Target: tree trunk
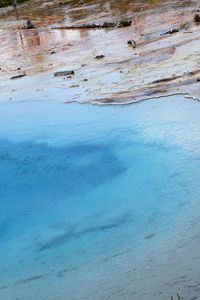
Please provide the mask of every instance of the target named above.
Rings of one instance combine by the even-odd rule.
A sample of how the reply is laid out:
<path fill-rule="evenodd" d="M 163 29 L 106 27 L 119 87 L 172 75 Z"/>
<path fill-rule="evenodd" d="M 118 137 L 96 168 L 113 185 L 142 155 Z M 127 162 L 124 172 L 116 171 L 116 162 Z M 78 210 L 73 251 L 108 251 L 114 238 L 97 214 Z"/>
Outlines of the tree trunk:
<path fill-rule="evenodd" d="M 13 1 L 13 6 L 15 10 L 17 6 L 17 0 L 13 0 L 12 3 Z"/>

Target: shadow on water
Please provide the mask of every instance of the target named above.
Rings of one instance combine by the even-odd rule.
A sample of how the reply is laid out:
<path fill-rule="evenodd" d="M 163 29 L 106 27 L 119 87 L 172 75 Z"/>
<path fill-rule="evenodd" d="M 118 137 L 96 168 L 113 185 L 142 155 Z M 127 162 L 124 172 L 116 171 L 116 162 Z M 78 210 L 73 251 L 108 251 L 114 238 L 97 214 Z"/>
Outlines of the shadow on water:
<path fill-rule="evenodd" d="M 122 226 L 126 223 L 128 222 L 129 218 L 130 217 L 128 213 L 125 214 L 116 218 L 108 221 L 98 226 L 91 226 L 86 228 L 82 230 L 77 230 L 77 228 L 71 227 L 67 228 L 64 233 L 50 239 L 44 243 L 39 243 L 38 246 L 38 251 L 42 251 L 50 249 L 69 242 L 74 239 L 78 239 L 86 235 L 92 234 L 96 234 L 99 232 L 104 232 L 112 230 Z"/>
<path fill-rule="evenodd" d="M 79 143 L 63 147 L 55 147 L 45 144 L 23 143 L 11 143 L 4 140 L 0 142 L 0 166 L 1 170 L 5 175 L 0 182 L 0 199 L 5 199 L 7 204 L 1 200 L 0 226 L 1 238 L 6 237 L 11 227 L 13 227 L 13 222 L 19 222 L 20 215 L 23 211 L 26 215 L 33 214 L 39 208 L 46 211 L 55 205 L 55 199 L 69 199 L 73 195 L 85 193 L 84 195 L 94 188 L 111 181 L 126 171 L 126 168 L 118 158 L 111 144 L 93 144 Z M 59 239 L 64 239 L 69 238 L 68 234 L 50 243 L 57 244 Z M 74 234 L 77 238 L 78 233 Z M 41 194 L 43 199 L 41 202 Z"/>
<path fill-rule="evenodd" d="M 103 183 L 114 178 L 124 172 L 125 168 L 116 156 L 112 145 L 92 144 L 86 144 L 78 143 L 75 145 L 63 147 L 54 147 L 44 144 L 23 143 L 15 144 L 4 141 L 2 141 L 0 148 L 0 162 L 2 166 L 9 170 L 10 164 L 15 174 L 15 178 L 13 178 L 12 185 L 13 189 L 20 188 L 21 184 L 32 182 L 31 184 L 36 185 L 39 183 L 38 189 L 42 189 L 48 181 L 50 187 L 53 182 L 58 184 L 56 184 L 58 190 L 62 190 L 68 194 L 79 192 L 85 188 L 89 189 L 89 188 Z M 8 183 L 10 178 L 3 178 L 2 187 L 7 183 Z M 77 181 L 79 182 L 79 186 L 77 188 Z"/>

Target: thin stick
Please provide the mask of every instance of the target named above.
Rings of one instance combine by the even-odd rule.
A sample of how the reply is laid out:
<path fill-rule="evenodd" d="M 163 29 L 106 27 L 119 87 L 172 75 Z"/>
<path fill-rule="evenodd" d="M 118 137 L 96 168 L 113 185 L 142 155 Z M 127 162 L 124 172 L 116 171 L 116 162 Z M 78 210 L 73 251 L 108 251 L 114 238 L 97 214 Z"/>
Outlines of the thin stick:
<path fill-rule="evenodd" d="M 181 299 L 178 293 L 177 292 L 177 296 L 178 300 L 182 300 Z"/>
<path fill-rule="evenodd" d="M 13 2 L 12 0 L 14 9 L 15 11 L 17 7 L 17 0 L 13 0 Z"/>

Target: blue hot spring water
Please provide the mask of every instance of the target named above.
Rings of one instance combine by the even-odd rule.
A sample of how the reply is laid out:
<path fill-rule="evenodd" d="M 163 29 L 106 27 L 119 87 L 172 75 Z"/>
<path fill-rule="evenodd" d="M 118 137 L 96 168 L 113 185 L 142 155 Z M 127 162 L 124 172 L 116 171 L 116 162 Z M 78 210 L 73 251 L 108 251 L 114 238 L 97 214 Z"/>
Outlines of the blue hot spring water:
<path fill-rule="evenodd" d="M 148 250 L 162 243 L 179 225 L 179 215 L 188 213 L 184 205 L 195 199 L 199 193 L 199 184 L 200 107 L 198 103 L 178 96 L 167 99 L 147 101 L 135 105 L 121 106 L 99 106 L 36 101 L 12 103 L 5 102 L 0 104 L 0 300 L 68 299 L 116 299 L 109 296 L 109 281 L 113 284 L 120 279 L 120 275 L 145 257 Z M 105 288 L 108 295 L 104 298 Z"/>

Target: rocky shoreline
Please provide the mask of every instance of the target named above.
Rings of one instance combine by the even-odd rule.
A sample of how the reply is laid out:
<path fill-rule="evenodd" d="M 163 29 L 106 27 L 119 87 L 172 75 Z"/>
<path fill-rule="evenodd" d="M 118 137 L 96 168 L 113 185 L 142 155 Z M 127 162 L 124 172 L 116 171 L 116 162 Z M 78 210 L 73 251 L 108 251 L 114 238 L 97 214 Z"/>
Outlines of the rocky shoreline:
<path fill-rule="evenodd" d="M 17 15 L 12 11 L 0 11 L 1 24 L 0 29 L 0 38 L 3 50 L 0 55 L 0 84 L 5 98 L 6 92 L 13 100 L 20 89 L 26 89 L 26 74 L 30 81 L 32 76 L 45 76 L 46 80 L 42 87 L 42 91 L 46 97 L 49 86 L 59 92 L 62 88 L 62 101 L 67 102 L 77 101 L 81 103 L 89 102 L 100 104 L 122 104 L 139 101 L 155 97 L 177 94 L 186 94 L 195 99 L 200 99 L 199 38 L 200 27 L 197 18 L 199 7 L 198 1 L 192 1 L 185 4 L 174 0 L 172 5 L 167 1 L 150 5 L 141 2 L 140 8 L 123 3 L 119 4 L 112 3 L 113 7 L 109 10 L 106 6 L 102 10 L 102 4 L 87 2 L 76 4 L 70 1 L 63 2 L 62 5 L 53 0 L 50 7 L 51 17 L 46 16 L 42 3 L 35 11 L 32 6 L 34 2 L 30 0 L 18 8 Z M 73 71 L 75 76 L 61 77 L 53 79 L 53 73 L 65 72 Z M 19 88 L 15 83 L 9 82 L 10 77 L 20 80 Z M 66 89 L 66 97 L 63 98 L 63 89 Z M 41 13 L 43 19 L 38 18 L 36 14 Z M 40 89 L 39 83 L 35 88 L 35 92 Z M 31 23 L 31 27 L 26 26 L 27 20 Z M 34 10 L 30 17 L 30 9 Z"/>

